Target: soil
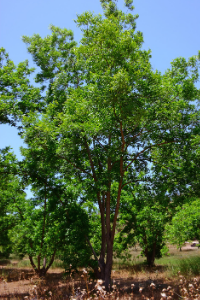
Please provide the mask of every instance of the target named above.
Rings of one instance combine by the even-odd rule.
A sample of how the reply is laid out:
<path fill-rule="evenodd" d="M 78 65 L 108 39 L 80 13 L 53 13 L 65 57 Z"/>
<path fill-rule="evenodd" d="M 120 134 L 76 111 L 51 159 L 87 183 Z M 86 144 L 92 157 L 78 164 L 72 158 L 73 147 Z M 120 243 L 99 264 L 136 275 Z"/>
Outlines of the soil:
<path fill-rule="evenodd" d="M 64 280 L 63 277 L 63 270 L 51 270 L 46 276 L 44 280 L 38 278 L 31 269 L 22 269 L 1 267 L 0 272 L 4 270 L 4 276 L 8 273 L 6 280 L 1 280 L 0 285 L 0 299 L 27 299 L 24 297 L 32 295 L 29 299 L 33 300 L 40 299 L 47 299 L 46 297 L 42 298 L 37 298 L 33 293 L 35 287 L 37 286 L 43 295 L 46 296 L 48 295 L 42 291 L 48 290 L 55 291 L 58 296 L 59 297 L 54 299 L 69 299 L 69 296 L 72 295 L 72 289 L 76 290 L 80 287 L 80 290 L 86 290 L 86 285 L 84 279 L 81 279 L 81 274 L 76 274 L 77 278 L 72 282 L 69 278 Z M 126 296 L 132 292 L 134 292 L 134 299 L 142 299 L 138 289 L 143 289 L 143 294 L 147 294 L 151 293 L 150 286 L 152 282 L 156 285 L 156 293 L 158 297 L 154 299 L 160 299 L 160 294 L 163 288 L 166 288 L 170 285 L 174 285 L 174 281 L 173 283 L 168 280 L 164 278 L 156 279 L 147 279 L 147 275 L 134 276 L 130 277 L 125 277 L 125 273 L 120 274 L 120 273 L 114 271 L 112 275 L 113 285 L 117 287 L 118 295 L 122 294 L 124 299 L 128 299 L 128 297 L 124 297 L 125 294 Z M 93 290 L 96 283 L 96 282 L 90 282 L 89 286 L 89 290 Z M 134 284 L 134 288 L 130 289 L 132 284 Z M 118 276 L 123 275 L 120 277 Z"/>
<path fill-rule="evenodd" d="M 63 270 L 58 269 L 60 270 L 53 269 L 55 270 L 50 270 L 48 274 L 46 275 L 45 280 L 39 279 L 35 274 L 33 270 L 34 269 L 25 268 L 27 269 L 19 268 L 11 268 L 4 266 L 0 266 L 0 279 L 0 298 L 5 297 L 11 295 L 16 295 L 25 296 L 29 295 L 31 291 L 35 285 L 44 284 L 45 284 L 47 280 L 49 283 L 53 283 L 59 285 L 63 280 Z"/>
<path fill-rule="evenodd" d="M 63 280 L 63 272 L 59 271 L 52 271 L 46 276 L 45 280 L 41 280 L 34 275 L 31 269 L 21 269 L 20 271 L 28 278 L 24 279 L 17 278 L 19 270 L 11 269 L 13 270 L 5 269 L 13 272 L 17 272 L 15 278 L 10 277 L 7 282 L 2 280 L 0 283 L 0 299 L 24 299 L 24 297 L 32 295 L 35 286 L 41 285 L 42 290 L 48 289 L 53 290 L 53 287 L 55 287 L 58 294 L 60 293 L 64 297 L 58 299 L 69 299 L 69 295 L 72 294 L 72 285 L 69 281 Z M 163 288 L 167 288 L 170 283 L 164 283 L 162 279 L 153 280 L 149 279 L 148 280 L 140 278 L 131 277 L 127 278 L 120 278 L 114 275 L 113 278 L 113 283 L 116 287 L 120 294 L 128 294 L 133 291 L 137 298 L 133 299 L 140 299 L 140 295 L 139 290 L 141 287 L 145 291 L 149 293 L 149 287 L 152 282 L 156 285 L 159 296 Z M 73 284 L 75 291 L 79 286 L 81 290 L 86 289 L 86 286 L 84 280 L 74 280 Z M 91 282 L 90 285 L 89 290 L 93 289 L 96 283 L 97 282 Z M 134 283 L 134 287 L 132 290 L 130 285 Z M 36 299 L 41 299 L 36 297 L 30 298 L 34 300 Z"/>
<path fill-rule="evenodd" d="M 33 269 L 27 268 L 21 268 L 17 267 L 18 261 L 10 261 L 6 260 L 4 261 L 0 261 L 0 299 L 27 299 L 23 297 L 29 296 L 32 294 L 35 287 L 41 287 L 41 290 L 55 290 L 58 295 L 59 299 L 69 299 L 69 295 L 73 293 L 73 289 L 80 287 L 81 290 L 86 288 L 85 280 L 81 277 L 81 273 L 73 275 L 73 280 L 68 277 L 64 279 L 64 273 L 62 269 L 50 269 L 43 280 L 38 278 L 34 273 Z M 156 285 L 156 292 L 160 295 L 163 288 L 167 288 L 169 285 L 176 286 L 178 282 L 172 282 L 168 279 L 165 278 L 165 274 L 163 266 L 157 266 L 155 269 L 147 270 L 143 273 L 137 273 L 130 277 L 129 273 L 124 270 L 117 271 L 113 270 L 112 275 L 113 285 L 115 285 L 120 292 L 124 294 L 132 292 L 137 296 L 133 299 L 140 299 L 139 289 L 143 288 L 146 292 L 150 293 L 149 287 L 152 282 Z M 197 250 L 197 247 L 192 247 L 189 243 L 181 249 L 185 252 Z M 89 288 L 90 291 L 94 288 L 95 282 L 91 282 Z M 131 291 L 131 284 L 134 284 L 134 287 Z M 28 299 L 40 299 L 38 297 Z M 159 273 L 159 277 L 157 277 L 157 272 Z M 157 300 L 161 298 L 153 298 Z M 46 297 L 42 298 L 46 300 Z M 61 298 L 59 295 L 60 292 Z"/>

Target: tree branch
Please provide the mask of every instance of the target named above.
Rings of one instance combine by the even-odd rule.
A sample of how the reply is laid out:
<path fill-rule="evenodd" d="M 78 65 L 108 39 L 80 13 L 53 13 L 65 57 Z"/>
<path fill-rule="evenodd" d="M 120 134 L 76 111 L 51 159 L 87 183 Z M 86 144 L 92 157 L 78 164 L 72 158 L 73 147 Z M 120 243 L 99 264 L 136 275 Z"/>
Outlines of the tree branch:
<path fill-rule="evenodd" d="M 37 274 L 37 268 L 34 263 L 33 260 L 32 256 L 30 255 L 29 254 L 29 259 L 32 266 L 36 274 Z"/>
<path fill-rule="evenodd" d="M 87 151 L 90 164 L 93 176 L 92 176 L 95 182 L 97 182 L 97 179 L 95 171 L 94 165 L 90 151 L 87 141 L 86 139 L 85 141 L 86 149 Z"/>
<path fill-rule="evenodd" d="M 174 142 L 176 141 L 171 141 L 173 142 L 165 142 L 157 144 L 151 145 L 147 147 L 138 153 L 131 161 L 127 166 L 125 169 L 125 172 L 127 170 L 130 165 L 131 165 L 133 161 L 137 159 L 137 157 L 143 153 L 148 149 L 150 149 L 157 146 L 161 146 L 167 144 L 169 144 Z"/>
<path fill-rule="evenodd" d="M 54 261 L 55 256 L 57 249 L 55 249 L 50 261 L 46 269 L 45 270 L 45 274 L 51 266 Z"/>
<path fill-rule="evenodd" d="M 139 181 L 145 182 L 147 180 L 132 180 L 128 182 L 126 182 L 126 183 L 122 185 L 122 190 L 123 188 L 123 187 L 131 183 L 136 182 L 141 182 Z"/>
<path fill-rule="evenodd" d="M 86 240 L 87 241 L 90 248 L 95 258 L 99 265 L 99 261 L 95 251 L 93 248 L 89 239 L 87 236 L 85 236 Z M 101 266 L 100 265 L 100 267 L 101 267 Z"/>
<path fill-rule="evenodd" d="M 65 157 L 64 157 L 60 155 L 58 155 L 58 157 L 63 159 L 66 160 L 66 161 L 77 169 L 78 169 L 84 173 L 92 177 L 93 177 L 90 173 L 83 169 L 79 167 L 75 164 L 73 163 Z"/>

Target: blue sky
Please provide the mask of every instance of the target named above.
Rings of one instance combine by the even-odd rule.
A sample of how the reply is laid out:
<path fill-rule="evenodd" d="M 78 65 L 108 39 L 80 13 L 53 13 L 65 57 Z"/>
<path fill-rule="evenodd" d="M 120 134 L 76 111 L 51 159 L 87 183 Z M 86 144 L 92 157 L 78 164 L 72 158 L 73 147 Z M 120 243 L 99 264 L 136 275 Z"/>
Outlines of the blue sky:
<path fill-rule="evenodd" d="M 199 36 L 200 28 L 200 20 L 199 16 L 200 8 L 200 0 L 193 0 L 135 0 L 134 3 L 135 9 L 133 13 L 140 16 L 137 22 L 137 29 L 143 32 L 145 42 L 143 48 L 152 50 L 152 67 L 163 72 L 170 67 L 170 63 L 174 58 L 182 56 L 187 58 L 198 53 L 200 49 L 200 40 Z M 93 11 L 96 13 L 102 13 L 101 5 L 99 0 L 33 0 L 0 0 L 0 47 L 5 47 L 11 58 L 16 64 L 28 58 L 32 66 L 31 58 L 26 49 L 26 45 L 22 42 L 21 37 L 23 35 L 31 36 L 35 33 L 39 34 L 43 37 L 50 34 L 49 25 L 52 24 L 62 28 L 65 27 L 74 31 L 75 38 L 78 42 L 81 36 L 80 32 L 73 20 L 76 19 L 76 14 L 80 14 L 87 10 Z M 23 142 L 17 134 L 17 129 L 5 125 L 0 125 L 0 148 L 10 145 L 20 159 L 19 147 L 23 145 Z M 118 0 L 119 7 L 123 8 L 123 0 Z"/>

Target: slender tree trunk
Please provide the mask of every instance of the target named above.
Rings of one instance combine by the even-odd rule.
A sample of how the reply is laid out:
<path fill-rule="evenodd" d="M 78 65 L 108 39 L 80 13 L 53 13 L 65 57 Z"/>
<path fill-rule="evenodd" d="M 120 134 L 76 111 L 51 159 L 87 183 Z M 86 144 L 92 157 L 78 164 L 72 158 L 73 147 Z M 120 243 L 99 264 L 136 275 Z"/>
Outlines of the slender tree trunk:
<path fill-rule="evenodd" d="M 40 261 L 41 255 L 39 253 L 38 258 L 38 265 L 37 269 L 40 274 Z"/>
<path fill-rule="evenodd" d="M 105 254 L 102 253 L 102 250 L 101 252 L 99 260 L 98 258 L 95 251 L 92 246 L 88 237 L 86 235 L 86 239 L 89 245 L 96 260 L 98 262 L 98 266 L 94 268 L 94 273 L 96 278 L 104 280 L 105 274 L 105 261 L 104 263 Z M 100 247 L 103 248 L 105 247 Z M 99 270 L 100 268 L 100 272 Z"/>
<path fill-rule="evenodd" d="M 113 244 L 111 238 L 108 238 L 107 245 L 107 254 L 105 268 L 105 287 L 108 291 L 109 288 L 110 283 L 111 285 L 111 275 L 113 260 Z"/>
<path fill-rule="evenodd" d="M 33 268 L 35 272 L 36 274 L 37 272 L 37 268 L 33 261 L 33 257 L 30 255 L 29 254 L 29 258 L 31 265 Z"/>
<path fill-rule="evenodd" d="M 43 268 L 46 268 L 46 257 L 44 257 L 43 262 Z"/>
<path fill-rule="evenodd" d="M 40 277 L 44 277 L 46 274 L 48 270 L 51 266 L 53 264 L 56 252 L 56 249 L 55 249 L 53 254 L 52 255 L 51 259 L 48 265 L 47 266 L 46 268 L 46 257 L 45 257 L 43 262 L 43 266 L 41 269 L 40 266 L 37 268 L 33 261 L 33 257 L 29 255 L 29 259 L 32 266 L 36 274 Z"/>
<path fill-rule="evenodd" d="M 45 270 L 45 275 L 46 273 L 51 266 L 53 264 L 56 253 L 57 249 L 55 249 L 50 261 Z"/>
<path fill-rule="evenodd" d="M 146 247 L 145 252 L 145 253 L 147 260 L 148 267 L 149 266 L 151 267 L 154 266 L 155 261 L 156 247 L 156 241 L 153 245 L 153 248 L 149 251 Z"/>
<path fill-rule="evenodd" d="M 154 265 L 154 259 L 152 253 L 153 252 L 149 252 L 146 254 L 147 262 L 148 266 L 150 267 Z"/>
<path fill-rule="evenodd" d="M 105 276 L 105 263 L 106 245 L 106 230 L 105 226 L 104 209 L 104 204 L 105 199 L 103 195 L 103 206 L 101 212 L 101 250 L 99 259 L 100 271 L 100 279 L 104 280 Z"/>
<path fill-rule="evenodd" d="M 101 265 L 100 269 L 99 278 L 100 279 L 104 280 L 105 278 L 105 261 L 103 257 L 100 257 L 99 260 L 99 264 Z"/>

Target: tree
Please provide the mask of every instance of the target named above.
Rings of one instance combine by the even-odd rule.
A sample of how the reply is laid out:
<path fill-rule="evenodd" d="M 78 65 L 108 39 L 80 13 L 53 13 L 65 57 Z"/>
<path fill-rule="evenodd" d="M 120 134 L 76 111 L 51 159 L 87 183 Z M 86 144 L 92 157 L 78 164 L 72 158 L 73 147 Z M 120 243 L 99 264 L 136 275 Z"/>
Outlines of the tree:
<path fill-rule="evenodd" d="M 200 165 L 199 140 L 200 126 L 199 119 L 199 115 L 197 115 L 196 124 L 194 123 L 193 133 L 190 138 L 186 141 L 183 149 L 176 147 L 169 157 L 164 148 L 156 149 L 154 152 L 151 159 L 153 166 L 152 172 L 155 173 L 155 177 L 159 179 L 160 183 L 159 184 L 160 188 L 164 185 L 168 194 L 176 205 L 174 206 L 182 206 L 182 204 L 188 202 L 191 197 L 199 197 L 199 183 L 200 177 L 198 172 Z"/>
<path fill-rule="evenodd" d="M 21 62 L 17 67 L 10 59 L 4 48 L 0 48 L 0 124 L 9 124 L 12 126 L 17 126 L 17 122 L 21 120 L 22 116 L 27 114 L 31 111 L 35 111 L 36 109 L 41 112 L 42 104 L 40 93 L 40 89 L 32 86 L 29 79 L 27 77 L 33 73 L 34 68 L 30 69 L 28 66 L 28 61 Z"/>
<path fill-rule="evenodd" d="M 10 148 L 6 147 L 5 149 L 0 150 L 0 179 L 1 177 L 0 184 L 0 256 L 8 257 L 12 251 L 12 245 L 11 241 L 9 237 L 9 231 L 17 225 L 19 221 L 18 215 L 13 214 L 13 208 L 17 202 L 22 202 L 25 198 L 25 193 L 18 174 L 17 161 L 16 156 L 12 153 Z"/>
<path fill-rule="evenodd" d="M 75 203 L 70 203 L 69 198 L 68 199 L 68 203 L 60 207 L 55 205 L 52 201 L 51 197 L 48 197 L 48 201 L 45 199 L 36 205 L 34 199 L 30 200 L 26 200 L 23 204 L 23 212 L 21 212 L 21 221 L 9 232 L 9 236 L 13 244 L 13 248 L 15 252 L 21 255 L 28 255 L 32 266 L 36 274 L 40 277 L 44 277 L 54 261 L 55 255 L 60 252 L 66 268 L 72 263 L 74 268 L 81 266 L 90 259 L 90 252 L 85 244 L 85 235 L 88 234 L 88 221 L 86 212 L 82 210 L 80 206 Z"/>
<path fill-rule="evenodd" d="M 174 215 L 177 208 L 188 202 L 188 194 L 185 193 L 186 189 L 182 182 L 173 181 L 175 178 L 179 179 L 177 175 L 167 169 L 165 165 L 162 161 L 157 160 L 157 165 L 151 164 L 151 171 L 148 176 L 144 173 L 140 175 L 140 181 L 133 185 L 129 184 L 125 189 L 122 196 L 119 220 L 121 229 L 118 232 L 117 240 L 115 245 L 117 254 L 123 258 L 124 250 L 128 249 L 138 243 L 142 249 L 142 253 L 146 258 L 148 266 L 153 266 L 156 258 L 160 258 L 163 254 L 166 248 L 165 243 L 165 227 L 167 223 L 169 223 Z"/>
<path fill-rule="evenodd" d="M 36 76 L 36 82 L 42 84 L 41 90 L 45 90 L 43 114 L 31 113 L 23 117 L 24 135 L 25 142 L 29 145 L 32 139 L 44 152 L 48 152 L 49 142 L 54 148 L 54 158 L 60 165 L 59 173 L 65 174 L 70 170 L 75 178 L 82 184 L 83 193 L 87 199 L 98 205 L 101 219 L 101 249 L 98 263 L 101 270 L 101 278 L 105 279 L 106 288 L 110 282 L 113 254 L 113 246 L 120 205 L 122 190 L 128 185 L 139 181 L 141 172 L 148 174 L 148 163 L 156 149 L 163 147 L 165 154 L 169 156 L 176 148 L 184 153 L 184 145 L 189 141 L 195 126 L 198 113 L 191 101 L 195 100 L 200 98 L 200 94 L 195 85 L 199 77 L 198 70 L 198 57 L 194 56 L 187 61 L 183 58 L 175 59 L 172 63 L 171 68 L 162 75 L 157 71 L 153 71 L 150 62 L 150 51 L 141 50 L 143 40 L 142 33 L 135 30 L 136 26 L 135 21 L 138 16 L 134 16 L 130 13 L 126 14 L 117 9 L 115 1 L 107 0 L 101 0 L 105 17 L 87 12 L 78 16 L 76 22 L 83 32 L 83 36 L 78 47 L 73 40 L 73 32 L 51 26 L 52 35 L 43 39 L 38 35 L 31 37 L 24 37 L 24 41 L 29 45 L 28 49 L 40 71 Z M 125 6 L 132 11 L 132 0 L 125 0 Z M 117 185 L 117 197 L 112 191 L 114 185 Z"/>
<path fill-rule="evenodd" d="M 86 243 L 86 236 L 90 236 L 90 231 L 87 213 L 76 203 L 80 192 L 75 180 L 67 180 L 61 176 L 56 168 L 57 164 L 55 160 L 53 165 L 49 160 L 50 156 L 45 155 L 40 147 L 37 147 L 33 140 L 32 147 L 20 149 L 24 158 L 20 164 L 21 168 L 21 180 L 25 186 L 30 185 L 33 193 L 33 198 L 29 199 L 15 199 L 15 204 L 12 208 L 13 213 L 21 220 L 10 230 L 9 234 L 15 252 L 21 255 L 28 255 L 32 266 L 35 271 L 40 277 L 44 276 L 53 263 L 56 253 L 60 252 L 66 267 L 73 263 L 73 267 L 77 267 L 84 263 L 89 263 L 91 255 L 91 251 Z M 50 147 L 49 155 L 53 153 L 53 147 Z"/>
<path fill-rule="evenodd" d="M 162 250 L 165 244 L 164 235 L 165 225 L 170 217 L 170 199 L 163 190 L 155 191 L 155 184 L 153 187 L 146 184 L 140 184 L 136 186 L 129 191 L 129 201 L 122 201 L 122 207 L 120 211 L 120 222 L 122 229 L 119 234 L 118 242 L 121 246 L 119 250 L 119 254 L 124 250 L 134 246 L 137 241 L 142 249 L 142 253 L 146 258 L 148 266 L 153 266 L 156 258 L 160 258 L 162 255 Z"/>
<path fill-rule="evenodd" d="M 28 255 L 32 266 L 39 277 L 44 276 L 53 263 L 56 253 L 60 252 L 66 268 L 72 263 L 74 268 L 92 263 L 91 256 L 91 250 L 85 239 L 90 237 L 90 228 L 86 211 L 82 209 L 80 205 L 76 203 L 80 192 L 78 184 L 73 180 L 68 181 L 55 171 L 56 165 L 50 167 L 48 162 L 49 157 L 43 155 L 42 150 L 34 147 L 21 149 L 22 153 L 24 157 L 22 162 L 18 162 L 13 154 L 8 147 L 0 151 L 0 172 L 1 176 L 0 189 L 0 246 L 0 255 L 8 257 L 12 250 L 21 256 Z M 25 189 L 30 183 L 32 187 L 33 199 L 26 199 Z M 53 149 L 51 147 L 51 154 Z"/>
<path fill-rule="evenodd" d="M 181 248 L 184 244 L 186 241 L 194 239 L 200 239 L 200 201 L 199 197 L 198 199 L 191 198 L 189 203 L 177 208 L 175 216 L 172 219 L 171 223 L 169 223 L 166 227 L 167 232 L 166 235 L 169 241 L 175 244 L 177 244 L 181 251 Z"/>

